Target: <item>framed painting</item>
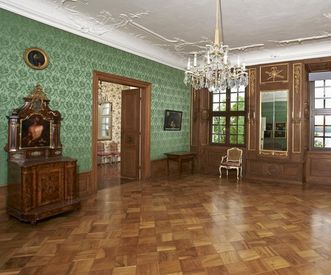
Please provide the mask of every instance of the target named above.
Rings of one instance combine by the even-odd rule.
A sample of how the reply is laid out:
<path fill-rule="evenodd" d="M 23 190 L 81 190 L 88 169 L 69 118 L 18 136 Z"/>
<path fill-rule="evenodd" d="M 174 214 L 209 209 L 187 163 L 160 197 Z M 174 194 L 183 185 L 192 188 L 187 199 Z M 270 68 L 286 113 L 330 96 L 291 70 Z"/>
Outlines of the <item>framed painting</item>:
<path fill-rule="evenodd" d="M 43 119 L 43 117 L 39 115 L 33 115 L 25 119 L 21 120 L 20 146 L 22 149 L 27 148 L 46 147 L 50 147 L 51 121 Z"/>
<path fill-rule="evenodd" d="M 39 48 L 27 48 L 24 52 L 24 60 L 26 64 L 30 67 L 34 69 L 40 70 L 45 69 L 48 65 L 48 57 L 45 51 Z"/>
<path fill-rule="evenodd" d="M 165 110 L 164 126 L 164 130 L 171 131 L 179 131 L 181 130 L 182 118 L 182 112 L 180 111 L 169 110 Z"/>

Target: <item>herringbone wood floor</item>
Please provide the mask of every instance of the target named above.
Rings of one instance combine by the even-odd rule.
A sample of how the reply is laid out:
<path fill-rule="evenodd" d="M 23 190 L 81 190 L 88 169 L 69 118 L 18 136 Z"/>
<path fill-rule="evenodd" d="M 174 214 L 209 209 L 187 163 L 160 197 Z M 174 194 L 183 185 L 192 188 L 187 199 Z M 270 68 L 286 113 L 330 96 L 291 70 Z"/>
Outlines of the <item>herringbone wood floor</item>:
<path fill-rule="evenodd" d="M 139 275 L 148 274 L 278 274 L 331 274 L 331 189 L 314 189 L 304 190 L 299 186 L 293 186 L 228 182 L 225 178 L 221 180 L 216 177 L 201 175 L 186 175 L 180 179 L 174 178 L 117 184 L 98 192 L 98 195 L 83 202 L 81 210 L 41 222 L 35 226 L 21 223 L 14 219 L 0 223 L 0 274 L 135 274 Z"/>

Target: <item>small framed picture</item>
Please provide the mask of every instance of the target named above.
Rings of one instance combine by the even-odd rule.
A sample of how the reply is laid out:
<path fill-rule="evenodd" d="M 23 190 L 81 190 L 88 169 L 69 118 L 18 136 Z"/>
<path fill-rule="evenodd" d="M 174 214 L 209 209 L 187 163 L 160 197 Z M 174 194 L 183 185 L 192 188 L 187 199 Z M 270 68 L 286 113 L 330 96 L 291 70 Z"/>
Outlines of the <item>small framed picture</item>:
<path fill-rule="evenodd" d="M 47 54 L 45 51 L 39 48 L 27 48 L 24 52 L 24 60 L 26 64 L 30 67 L 34 69 L 39 70 L 45 69 L 48 65 L 49 62 Z"/>
<path fill-rule="evenodd" d="M 164 130 L 173 131 L 180 131 L 181 129 L 182 117 L 182 113 L 181 111 L 165 110 L 164 129 Z"/>

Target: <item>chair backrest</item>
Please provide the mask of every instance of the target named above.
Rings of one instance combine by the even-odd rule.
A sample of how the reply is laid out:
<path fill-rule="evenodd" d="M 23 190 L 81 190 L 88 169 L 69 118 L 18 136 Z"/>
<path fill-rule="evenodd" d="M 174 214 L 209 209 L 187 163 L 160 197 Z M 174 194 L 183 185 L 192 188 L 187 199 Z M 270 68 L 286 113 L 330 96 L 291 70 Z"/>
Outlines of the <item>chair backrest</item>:
<path fill-rule="evenodd" d="M 241 149 L 237 148 L 231 148 L 227 150 L 227 161 L 236 162 L 241 162 L 242 160 L 242 155 L 243 151 Z"/>
<path fill-rule="evenodd" d="M 109 145 L 109 147 L 110 151 L 114 152 L 118 152 L 118 143 L 113 141 L 114 142 L 110 142 Z"/>
<path fill-rule="evenodd" d="M 105 151 L 105 144 L 103 142 L 99 141 L 97 143 L 97 150 L 98 152 L 102 152 Z"/>

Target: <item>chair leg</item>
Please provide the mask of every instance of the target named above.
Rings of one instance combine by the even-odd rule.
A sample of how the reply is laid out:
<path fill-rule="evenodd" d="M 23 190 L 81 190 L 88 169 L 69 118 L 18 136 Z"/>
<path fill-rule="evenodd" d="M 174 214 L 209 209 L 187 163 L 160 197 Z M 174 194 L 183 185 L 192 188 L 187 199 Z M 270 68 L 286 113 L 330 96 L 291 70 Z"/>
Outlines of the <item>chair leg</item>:
<path fill-rule="evenodd" d="M 228 169 L 226 169 L 226 174 L 228 178 Z"/>
<path fill-rule="evenodd" d="M 222 167 L 219 167 L 219 171 L 220 175 L 219 178 L 222 178 Z"/>
<path fill-rule="evenodd" d="M 239 169 L 241 168 L 238 168 L 236 169 L 237 173 L 237 180 L 239 180 Z"/>

